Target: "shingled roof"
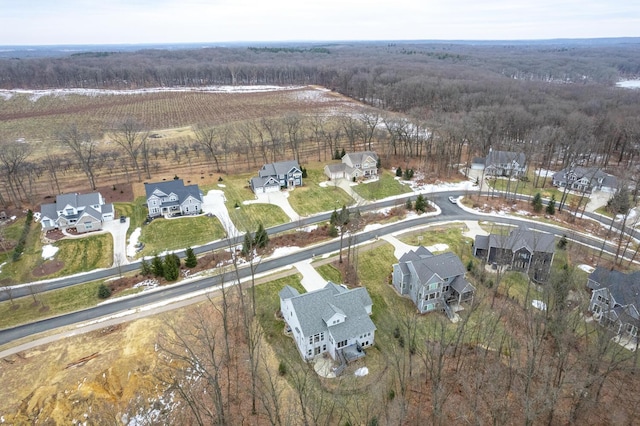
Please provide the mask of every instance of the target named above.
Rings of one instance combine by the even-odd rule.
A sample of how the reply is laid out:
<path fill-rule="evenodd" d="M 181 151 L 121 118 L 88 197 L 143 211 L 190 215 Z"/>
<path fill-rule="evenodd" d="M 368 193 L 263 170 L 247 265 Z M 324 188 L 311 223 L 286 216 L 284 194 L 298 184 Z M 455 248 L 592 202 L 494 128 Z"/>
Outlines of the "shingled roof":
<path fill-rule="evenodd" d="M 185 186 L 182 179 L 174 179 L 174 180 L 145 184 L 146 198 L 148 199 L 153 195 L 155 191 L 159 191 L 166 196 L 170 195 L 172 193 L 176 194 L 181 202 L 190 196 L 202 201 L 202 194 L 197 184 Z"/>
<path fill-rule="evenodd" d="M 612 270 L 601 267 L 597 267 L 589 276 L 589 280 L 599 284 L 598 288 L 606 288 L 617 303 L 623 306 L 633 304 L 640 309 L 640 271 L 626 274 L 616 270 Z M 590 286 L 595 289 L 594 286 Z"/>

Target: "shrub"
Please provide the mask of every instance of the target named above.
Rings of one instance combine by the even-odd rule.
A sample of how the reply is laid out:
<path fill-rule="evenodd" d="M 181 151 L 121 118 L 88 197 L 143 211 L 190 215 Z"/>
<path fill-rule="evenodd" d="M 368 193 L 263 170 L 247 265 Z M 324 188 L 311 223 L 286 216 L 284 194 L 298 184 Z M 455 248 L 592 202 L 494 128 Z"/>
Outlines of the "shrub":
<path fill-rule="evenodd" d="M 218 182 L 222 182 L 223 180 L 222 176 L 221 175 L 218 179 Z"/>
<path fill-rule="evenodd" d="M 282 361 L 280 361 L 278 368 L 278 372 L 280 376 L 282 376 L 286 375 L 287 371 L 287 367 L 285 363 Z"/>
<path fill-rule="evenodd" d="M 568 243 L 568 241 L 566 235 L 563 235 L 560 239 L 557 244 L 557 248 L 561 250 L 565 250 Z"/>
<path fill-rule="evenodd" d="M 98 289 L 98 297 L 101 299 L 105 299 L 111 296 L 111 292 L 110 288 L 103 283 L 102 285 L 101 283 Z"/>
<path fill-rule="evenodd" d="M 397 168 L 395 173 L 396 177 L 402 177 L 403 172 L 401 168 L 402 167 L 399 167 Z"/>

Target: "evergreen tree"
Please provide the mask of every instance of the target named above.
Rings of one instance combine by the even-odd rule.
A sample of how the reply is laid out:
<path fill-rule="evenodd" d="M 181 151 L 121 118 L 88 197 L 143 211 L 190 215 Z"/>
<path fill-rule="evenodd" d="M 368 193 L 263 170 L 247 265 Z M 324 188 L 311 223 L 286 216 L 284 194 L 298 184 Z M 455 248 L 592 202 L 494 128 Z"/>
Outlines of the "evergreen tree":
<path fill-rule="evenodd" d="M 550 200 L 547 205 L 546 209 L 546 213 L 550 215 L 554 215 L 555 213 L 555 205 L 556 201 L 555 199 L 555 195 L 552 195 Z"/>
<path fill-rule="evenodd" d="M 99 285 L 98 292 L 98 297 L 101 299 L 105 299 L 111 296 L 111 292 L 110 288 L 103 283 Z"/>
<path fill-rule="evenodd" d="M 152 274 L 153 272 L 152 267 L 149 262 L 145 259 L 143 258 L 141 262 L 141 274 L 144 276 L 148 276 Z"/>
<path fill-rule="evenodd" d="M 164 276 L 164 264 L 162 259 L 157 255 L 155 255 L 152 261 L 151 266 L 151 270 L 155 276 L 160 277 Z"/>
<path fill-rule="evenodd" d="M 180 271 L 179 266 L 179 260 L 177 265 L 175 261 L 171 255 L 167 255 L 165 258 L 164 271 L 164 278 L 168 281 L 174 281 L 178 279 Z"/>
<path fill-rule="evenodd" d="M 334 151 L 333 159 L 338 160 L 340 159 L 340 153 L 338 149 L 336 147 L 335 153 Z"/>
<path fill-rule="evenodd" d="M 338 214 L 336 210 L 335 208 L 331 215 L 330 220 L 330 224 L 334 226 L 337 226 L 338 224 Z"/>
<path fill-rule="evenodd" d="M 422 194 L 419 194 L 415 202 L 415 209 L 417 212 L 421 212 L 421 213 L 426 211 L 427 205 L 426 201 Z"/>
<path fill-rule="evenodd" d="M 254 243 L 258 248 L 262 248 L 266 247 L 269 241 L 268 235 L 262 223 L 260 223 L 256 232 Z"/>
<path fill-rule="evenodd" d="M 405 204 L 405 208 L 408 210 L 412 210 L 413 208 L 413 204 L 411 198 L 408 198 Z"/>
<path fill-rule="evenodd" d="M 346 155 L 346 152 L 344 148 L 342 148 L 342 149 L 339 159 L 340 157 L 340 159 Z"/>
<path fill-rule="evenodd" d="M 197 258 L 192 248 L 190 247 L 186 249 L 186 253 L 185 266 L 191 268 L 195 267 L 197 264 Z"/>
<path fill-rule="evenodd" d="M 399 166 L 396 170 L 396 174 L 395 172 L 396 177 L 402 177 L 403 173 L 401 166 L 400 168 Z"/>
<path fill-rule="evenodd" d="M 328 233 L 329 236 L 334 238 L 338 236 L 338 231 L 337 227 L 334 224 L 330 224 L 329 226 Z"/>
<path fill-rule="evenodd" d="M 307 169 L 303 167 L 301 167 L 302 179 L 307 178 L 308 174 L 307 173 Z"/>
<path fill-rule="evenodd" d="M 537 213 L 540 213 L 543 209 L 543 205 L 542 198 L 540 192 L 536 193 L 532 201 L 533 210 Z"/>
<path fill-rule="evenodd" d="M 253 240 L 250 233 L 246 232 L 244 236 L 244 239 L 242 248 L 241 253 L 243 256 L 247 256 L 252 252 L 253 246 Z"/>

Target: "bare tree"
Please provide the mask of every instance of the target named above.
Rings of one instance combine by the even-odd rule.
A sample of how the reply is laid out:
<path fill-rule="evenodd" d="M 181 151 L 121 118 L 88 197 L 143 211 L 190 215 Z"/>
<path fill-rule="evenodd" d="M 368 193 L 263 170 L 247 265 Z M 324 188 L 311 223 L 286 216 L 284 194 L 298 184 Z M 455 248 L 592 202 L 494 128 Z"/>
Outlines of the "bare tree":
<path fill-rule="evenodd" d="M 149 163 L 148 154 L 149 150 L 147 146 L 149 133 L 141 123 L 130 117 L 115 126 L 111 134 L 111 139 L 126 151 L 129 156 L 133 166 L 138 176 L 138 182 L 142 181 L 141 168 L 139 162 L 139 156 L 142 155 L 143 167 L 147 174 L 147 178 L 150 178 L 148 163 Z"/>
<path fill-rule="evenodd" d="M 91 189 L 96 190 L 95 171 L 97 163 L 97 143 L 88 132 L 79 130 L 76 125 L 70 125 L 58 133 L 59 140 L 68 148 L 73 152 L 80 164 L 82 170 L 86 176 Z"/>
<path fill-rule="evenodd" d="M 3 175 L 6 177 L 6 183 L 8 190 L 10 196 L 17 208 L 21 208 L 22 204 L 23 192 L 22 178 L 24 174 L 24 169 L 27 159 L 31 152 L 30 146 L 24 143 L 14 142 L 9 143 L 4 143 L 0 144 L 0 166 L 2 166 Z"/>

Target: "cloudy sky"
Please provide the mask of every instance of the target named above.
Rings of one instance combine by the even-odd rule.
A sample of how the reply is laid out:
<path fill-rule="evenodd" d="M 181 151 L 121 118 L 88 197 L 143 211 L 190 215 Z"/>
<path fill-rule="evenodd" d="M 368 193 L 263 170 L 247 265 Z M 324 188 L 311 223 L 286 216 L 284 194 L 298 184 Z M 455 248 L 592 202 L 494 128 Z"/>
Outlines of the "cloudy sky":
<path fill-rule="evenodd" d="M 501 40 L 640 36 L 640 0 L 352 0 L 44 0 L 0 0 L 0 45 L 57 44 L 169 43 L 192 42 L 275 41 L 453 39 L 480 40 Z"/>

